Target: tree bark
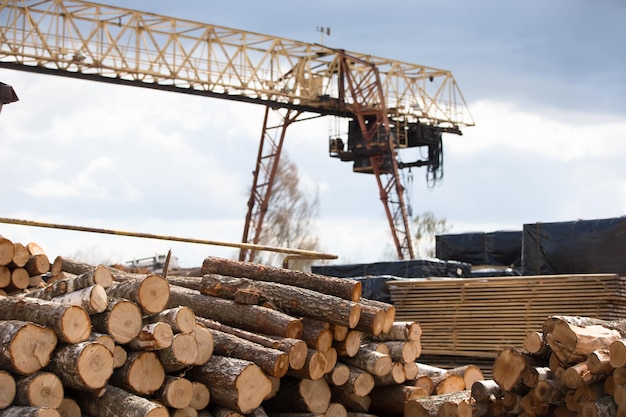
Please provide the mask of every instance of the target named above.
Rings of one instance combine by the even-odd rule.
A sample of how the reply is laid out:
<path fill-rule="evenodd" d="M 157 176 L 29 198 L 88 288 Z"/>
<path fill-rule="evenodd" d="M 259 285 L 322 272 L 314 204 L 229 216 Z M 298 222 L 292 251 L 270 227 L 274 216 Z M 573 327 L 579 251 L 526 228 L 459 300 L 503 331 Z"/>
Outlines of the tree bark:
<path fill-rule="evenodd" d="M 323 379 L 314 380 L 306 379 L 299 379 L 287 376 L 281 383 L 281 387 L 276 396 L 269 400 L 265 401 L 264 408 L 268 413 L 279 412 L 297 412 L 324 413 L 328 409 L 331 399 L 331 391 L 327 382 Z"/>
<path fill-rule="evenodd" d="M 414 399 L 406 402 L 404 416 L 407 417 L 437 417 L 440 409 L 444 403 L 448 403 L 459 404 L 460 402 L 468 399 L 470 395 L 469 391 L 465 390 L 465 391 L 454 392 L 446 394 L 429 396 L 427 397 Z"/>
<path fill-rule="evenodd" d="M 0 368 L 5 370 L 14 372 L 21 375 L 29 375 L 38 371 L 48 365 L 51 356 L 57 345 L 57 337 L 54 331 L 43 326 L 29 322 L 16 320 L 4 320 L 0 322 Z"/>
<path fill-rule="evenodd" d="M 45 407 L 18 406 L 17 406 L 11 406 L 0 411 L 0 417 L 60 417 L 59 412 L 53 408 Z"/>
<path fill-rule="evenodd" d="M 338 402 L 343 404 L 349 412 L 366 413 L 368 412 L 371 404 L 371 398 L 368 396 L 358 396 L 348 391 L 342 386 L 331 386 L 331 400 L 334 402 Z"/>
<path fill-rule="evenodd" d="M 43 407 L 56 408 L 59 406 L 64 395 L 64 390 L 62 382 L 57 375 L 51 372 L 40 371 L 32 375 L 19 378 L 16 382 L 16 394 L 14 404 L 21 406 Z"/>
<path fill-rule="evenodd" d="M 266 336 L 240 329 L 220 323 L 216 321 L 198 317 L 197 322 L 211 329 L 217 330 L 234 335 L 241 338 L 260 344 L 268 348 L 277 349 L 287 353 L 289 357 L 289 364 L 291 368 L 297 370 L 302 369 L 306 361 L 308 350 L 306 343 L 300 339 L 275 336 Z"/>
<path fill-rule="evenodd" d="M 375 386 L 372 390 L 369 395 L 371 399 L 370 411 L 377 413 L 400 415 L 404 415 L 404 407 L 406 402 L 420 398 L 428 397 L 430 394 L 420 387 L 415 387 L 403 385 L 389 385 L 387 386 Z"/>
<path fill-rule="evenodd" d="M 302 321 L 303 327 L 303 331 L 301 339 L 305 341 L 310 348 L 322 351 L 328 350 L 332 346 L 333 340 L 333 335 L 328 322 L 310 318 L 304 317 Z"/>
<path fill-rule="evenodd" d="M 92 342 L 81 342 L 81 343 L 65 345 L 59 347 L 54 351 L 47 369 L 56 374 L 62 381 L 64 386 L 81 391 L 96 392 L 105 387 L 113 372 L 113 355 L 110 350 L 101 344 Z"/>
<path fill-rule="evenodd" d="M 51 299 L 51 301 L 63 304 L 79 306 L 85 310 L 90 315 L 97 314 L 105 311 L 108 305 L 108 299 L 106 291 L 102 286 L 97 284 L 86 288 L 82 289 L 57 297 Z"/>
<path fill-rule="evenodd" d="M 175 286 L 170 286 L 170 296 L 169 307 L 174 307 L 185 305 L 191 308 L 198 316 L 214 320 L 227 325 L 254 332 L 284 337 L 299 338 L 302 333 L 302 325 L 301 320 L 278 311 L 259 306 L 237 304 L 233 301 L 201 294 L 197 291 Z"/>
<path fill-rule="evenodd" d="M 111 335 L 117 344 L 125 344 L 138 336 L 143 326 L 142 312 L 138 305 L 132 301 L 121 299 L 110 300 L 106 310 L 103 312 L 91 316 L 92 325 L 95 331 Z"/>
<path fill-rule="evenodd" d="M 155 352 L 145 351 L 134 351 L 128 353 L 127 359 L 122 367 L 115 369 L 110 379 L 110 384 L 131 392 L 138 395 L 151 395 L 161 387 L 165 380 L 165 372 L 164 368 Z"/>
<path fill-rule="evenodd" d="M 232 299 L 237 291 L 245 290 L 258 291 L 274 305 L 288 314 L 308 317 L 354 328 L 359 322 L 361 309 L 359 304 L 345 299 L 311 290 L 290 285 L 272 282 L 256 281 L 245 278 L 236 278 L 213 275 L 204 275 L 202 282 L 202 288 L 201 293 L 224 298 Z"/>
<path fill-rule="evenodd" d="M 345 390 L 354 394 L 358 396 L 366 396 L 371 392 L 375 385 L 374 378 L 370 373 L 354 366 L 347 365 L 349 372 L 348 380 L 342 386 Z"/>
<path fill-rule="evenodd" d="M 260 281 L 267 281 L 285 284 L 299 287 L 339 297 L 347 300 L 356 301 L 360 301 L 362 290 L 361 282 L 355 280 L 338 278 L 316 274 L 245 262 L 235 261 L 214 257 L 207 257 L 203 262 L 201 270 L 201 274 L 217 274 L 252 279 Z"/>
<path fill-rule="evenodd" d="M 53 282 L 43 288 L 30 291 L 24 295 L 26 296 L 48 300 L 95 285 L 99 285 L 104 288 L 108 288 L 112 285 L 113 281 L 112 275 L 106 267 L 100 265 L 84 273 L 71 278 L 64 279 Z"/>
<path fill-rule="evenodd" d="M 259 367 L 251 362 L 239 359 L 214 355 L 212 359 L 201 367 L 193 367 L 188 373 L 187 378 L 204 383 L 210 390 L 212 399 L 217 403 L 245 414 L 249 413 L 261 405 L 266 396 L 270 393 L 272 384 Z"/>
<path fill-rule="evenodd" d="M 376 336 L 371 337 L 372 340 L 381 341 L 402 340 L 418 342 L 421 341 L 422 329 L 420 323 L 413 321 L 394 321 L 388 332 L 384 332 Z"/>
<path fill-rule="evenodd" d="M 133 279 L 114 283 L 107 291 L 108 297 L 126 299 L 135 302 L 142 310 L 146 314 L 154 314 L 159 313 L 164 310 L 168 303 L 170 292 L 170 287 L 168 281 L 160 275 L 149 275 L 142 279 Z"/>
<path fill-rule="evenodd" d="M 145 324 L 138 335 L 127 344 L 131 349 L 138 350 L 162 350 L 172 345 L 174 334 L 170 325 L 164 322 L 153 323 Z"/>
<path fill-rule="evenodd" d="M 492 379 L 486 379 L 481 381 L 476 381 L 471 387 L 471 393 L 472 397 L 478 402 L 484 402 L 489 400 L 491 396 L 498 397 L 502 396 L 504 390 L 499 386 L 497 382 Z"/>
<path fill-rule="evenodd" d="M 55 302 L 25 297 L 8 297 L 0 296 L 0 320 L 20 320 L 33 322 L 50 328 L 55 331 L 59 340 L 68 343 L 78 343 L 87 340 L 91 332 L 91 323 L 90 318 L 86 311 L 80 307 L 61 304 Z"/>
<path fill-rule="evenodd" d="M 262 371 L 268 375 L 280 378 L 285 375 L 289 367 L 289 360 L 288 356 L 285 352 L 275 349 L 266 347 L 259 344 L 219 330 L 212 329 L 211 332 L 214 342 L 214 352 L 218 355 L 242 359 L 253 362 L 260 367 Z"/>
<path fill-rule="evenodd" d="M 130 417 L 170 417 L 167 408 L 143 397 L 128 392 L 120 388 L 108 385 L 104 394 L 100 397 L 89 395 L 80 396 L 76 398 L 82 411 L 92 417 L 117 417 L 121 416 Z"/>
<path fill-rule="evenodd" d="M 16 392 L 16 383 L 14 378 L 8 371 L 0 370 L 0 409 L 6 408 L 12 404 L 15 398 Z"/>

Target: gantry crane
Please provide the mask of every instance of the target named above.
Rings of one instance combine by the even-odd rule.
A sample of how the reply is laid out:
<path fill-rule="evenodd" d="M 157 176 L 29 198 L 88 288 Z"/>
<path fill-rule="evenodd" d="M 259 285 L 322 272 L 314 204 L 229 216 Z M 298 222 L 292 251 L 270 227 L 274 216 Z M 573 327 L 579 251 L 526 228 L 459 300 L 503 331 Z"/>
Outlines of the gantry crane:
<path fill-rule="evenodd" d="M 329 138 L 329 156 L 353 163 L 353 172 L 370 173 L 375 177 L 399 259 L 414 259 L 404 187 L 400 171 L 406 168 L 426 166 L 431 179 L 436 180 L 440 174 L 442 133 L 462 134 L 460 128 L 474 124 L 464 99 L 450 71 L 392 60 L 288 39 L 78 0 L 4 0 L 0 6 L 0 67 L 133 86 L 260 104 L 265 106 L 265 116 L 242 239 L 243 243 L 258 244 L 288 126 L 313 115 L 338 117 L 348 119 L 347 137 L 339 135 Z M 400 153 L 404 148 L 427 148 L 427 159 L 403 162 Z M 254 260 L 254 250 L 241 249 L 240 260 Z"/>

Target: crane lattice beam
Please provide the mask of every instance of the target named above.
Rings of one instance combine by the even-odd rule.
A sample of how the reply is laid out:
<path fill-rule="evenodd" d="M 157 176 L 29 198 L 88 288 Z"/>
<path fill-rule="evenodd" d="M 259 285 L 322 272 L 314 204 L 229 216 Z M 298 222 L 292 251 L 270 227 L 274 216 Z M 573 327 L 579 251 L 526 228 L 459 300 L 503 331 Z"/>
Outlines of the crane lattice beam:
<path fill-rule="evenodd" d="M 168 90 L 288 107 L 325 114 L 349 114 L 354 98 L 347 95 L 340 100 L 337 84 L 338 52 L 321 45 L 291 40 L 283 38 L 77 0 L 4 0 L 0 6 L 0 66 L 43 72 L 55 71 L 70 76 L 146 86 Z M 388 112 L 412 116 L 422 123 L 456 129 L 474 124 L 463 97 L 450 71 L 352 52 L 348 54 L 371 63 L 378 69 Z M 355 64 L 351 69 L 353 78 L 367 75 L 368 68 Z M 367 106 L 376 107 L 381 103 L 369 102 Z"/>

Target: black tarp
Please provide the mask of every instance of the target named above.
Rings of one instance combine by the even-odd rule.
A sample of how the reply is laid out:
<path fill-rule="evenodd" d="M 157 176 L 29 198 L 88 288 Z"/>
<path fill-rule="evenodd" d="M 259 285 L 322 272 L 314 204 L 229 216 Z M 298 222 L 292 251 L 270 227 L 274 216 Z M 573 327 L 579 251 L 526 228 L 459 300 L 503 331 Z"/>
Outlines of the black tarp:
<path fill-rule="evenodd" d="M 436 258 L 444 260 L 454 260 L 467 263 L 474 265 L 481 265 L 502 266 L 516 268 L 521 268 L 522 236 L 522 231 L 498 231 L 489 233 L 481 232 L 438 235 L 435 237 L 436 241 Z"/>
<path fill-rule="evenodd" d="M 461 262 L 455 260 L 451 261 L 447 261 L 436 259 L 423 259 L 419 260 L 396 261 L 369 263 L 338 265 L 320 265 L 311 267 L 312 272 L 318 274 L 344 278 L 375 276 L 393 276 L 401 278 L 444 277 L 464 278 L 471 277 L 471 265 Z"/>
<path fill-rule="evenodd" d="M 615 273 L 626 276 L 626 216 L 615 218 L 588 220 L 581 220 L 566 222 L 524 224 L 523 229 L 522 266 L 523 275 L 603 273 Z"/>

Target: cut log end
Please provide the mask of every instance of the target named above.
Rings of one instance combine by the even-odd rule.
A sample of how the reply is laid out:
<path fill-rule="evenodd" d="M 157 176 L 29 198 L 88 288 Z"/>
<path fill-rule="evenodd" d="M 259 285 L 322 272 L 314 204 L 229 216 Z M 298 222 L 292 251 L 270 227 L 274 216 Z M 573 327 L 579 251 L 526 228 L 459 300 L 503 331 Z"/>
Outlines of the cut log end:
<path fill-rule="evenodd" d="M 155 314 L 160 312 L 165 309 L 169 300 L 169 284 L 166 279 L 158 275 L 148 275 L 143 281 L 139 289 L 138 297 L 141 301 L 141 306 L 147 314 Z"/>
<path fill-rule="evenodd" d="M 70 306 L 63 315 L 60 326 L 63 332 L 63 338 L 66 343 L 79 343 L 88 339 L 91 334 L 92 330 L 90 316 L 83 308 L 76 306 Z"/>
<path fill-rule="evenodd" d="M 53 330 L 31 323 L 27 323 L 12 321 L 3 323 L 7 328 L 12 322 L 19 328 L 15 333 L 8 347 L 9 355 L 13 360 L 14 371 L 23 375 L 29 375 L 39 370 L 47 365 L 57 344 L 57 337 Z M 6 330 L 0 328 L 0 332 Z"/>
<path fill-rule="evenodd" d="M 236 387 L 239 394 L 237 401 L 237 405 L 243 414 L 248 414 L 261 405 L 262 401 L 270 394 L 271 388 L 271 382 L 257 366 L 248 366 L 237 376 Z"/>

